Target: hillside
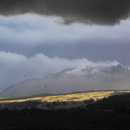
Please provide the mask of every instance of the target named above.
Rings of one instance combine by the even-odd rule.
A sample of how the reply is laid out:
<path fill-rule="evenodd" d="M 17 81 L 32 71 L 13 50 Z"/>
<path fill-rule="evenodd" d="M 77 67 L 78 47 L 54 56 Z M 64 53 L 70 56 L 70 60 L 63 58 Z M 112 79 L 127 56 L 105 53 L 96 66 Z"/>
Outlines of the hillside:
<path fill-rule="evenodd" d="M 87 65 L 80 66 L 76 68 L 66 69 L 54 74 L 49 74 L 47 75 L 43 78 L 31 78 L 11 86 L 7 88 L 3 91 L 0 93 L 0 97 L 19 97 L 28 96 L 45 93 L 59 94 L 60 93 L 70 93 L 74 91 L 79 91 L 102 90 L 129 90 L 130 86 L 130 69 L 122 65 L 118 64 L 119 65 L 107 66 L 85 66 Z"/>

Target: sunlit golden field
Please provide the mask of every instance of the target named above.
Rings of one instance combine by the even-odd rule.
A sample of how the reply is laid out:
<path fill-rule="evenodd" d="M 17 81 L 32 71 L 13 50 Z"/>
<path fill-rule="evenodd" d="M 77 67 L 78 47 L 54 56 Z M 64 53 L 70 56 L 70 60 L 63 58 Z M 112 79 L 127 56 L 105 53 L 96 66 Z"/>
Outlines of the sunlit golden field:
<path fill-rule="evenodd" d="M 61 101 L 82 101 L 90 99 L 94 99 L 95 101 L 103 98 L 107 98 L 109 96 L 114 95 L 114 91 L 101 91 L 99 92 L 92 92 L 80 93 L 74 94 L 60 95 L 54 96 L 38 97 L 24 99 L 10 100 L 8 100 L 0 101 L 0 103 L 5 103 L 20 102 L 31 101 L 36 100 L 40 100 L 42 102 L 46 102 L 44 101 L 48 102 Z M 130 93 L 130 91 L 119 91 L 116 93 L 126 92 Z"/>
<path fill-rule="evenodd" d="M 93 92 L 85 93 L 71 94 L 65 95 L 51 96 L 46 97 L 41 99 L 42 102 L 46 101 L 51 102 L 58 101 L 56 100 L 63 101 L 82 101 L 90 99 L 95 99 L 93 100 L 101 99 L 105 97 L 107 97 L 114 93 L 114 91 L 109 91 L 111 92 Z"/>

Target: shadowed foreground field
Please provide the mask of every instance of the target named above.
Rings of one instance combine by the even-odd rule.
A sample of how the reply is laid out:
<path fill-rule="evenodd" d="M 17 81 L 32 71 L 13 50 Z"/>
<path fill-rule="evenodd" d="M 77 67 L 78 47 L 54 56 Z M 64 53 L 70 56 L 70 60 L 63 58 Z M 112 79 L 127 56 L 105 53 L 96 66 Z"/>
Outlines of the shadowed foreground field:
<path fill-rule="evenodd" d="M 9 112 L 8 110 L 4 110 L 0 116 L 0 129 L 3 130 L 52 130 L 85 130 L 83 129 L 90 130 L 125 130 L 130 128 L 130 122 L 129 124 L 130 114 L 126 114 L 110 112 L 92 111 L 87 111 L 79 109 L 71 110 L 50 110 L 52 111 L 46 110 L 35 110 L 33 109 L 31 110 L 13 111 Z"/>
<path fill-rule="evenodd" d="M 120 92 L 116 92 L 115 95 L 110 96 L 107 98 L 106 96 L 100 100 L 99 99 L 94 101 L 94 100 L 87 99 L 89 100 L 84 100 L 85 104 L 85 107 L 81 106 L 66 108 L 65 107 L 56 109 L 54 107 L 50 109 L 40 109 L 36 107 L 34 106 L 36 106 L 43 103 L 44 102 L 30 101 L 15 103 L 1 104 L 0 115 L 0 130 L 128 130 L 130 129 L 130 125 L 129 121 L 130 117 L 130 95 L 129 93 L 121 94 Z M 71 104 L 72 103 L 76 103 L 78 102 L 72 100 Z M 54 104 L 53 104 L 55 107 L 55 100 L 52 100 Z M 100 92 L 100 96 L 103 95 L 103 92 Z M 19 108 L 16 108 L 17 103 L 19 106 Z M 25 106 L 23 105 L 27 106 L 25 108 L 21 108 Z M 6 105 L 3 108 L 2 105 Z M 60 102 L 57 103 L 62 103 L 62 101 Z M 51 102 L 46 102 L 49 103 Z"/>

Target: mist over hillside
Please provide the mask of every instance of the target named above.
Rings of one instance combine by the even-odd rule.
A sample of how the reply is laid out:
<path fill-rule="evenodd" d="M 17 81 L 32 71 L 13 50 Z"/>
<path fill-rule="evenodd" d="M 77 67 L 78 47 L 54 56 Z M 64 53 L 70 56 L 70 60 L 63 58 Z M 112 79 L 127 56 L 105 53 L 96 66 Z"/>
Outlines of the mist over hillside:
<path fill-rule="evenodd" d="M 84 65 L 79 66 L 75 68 L 68 68 L 57 73 L 52 74 L 48 74 L 43 78 L 34 78 L 28 79 L 17 84 L 11 86 L 6 89 L 2 92 L 0 93 L 0 97 L 2 97 L 6 96 L 6 97 L 10 96 L 15 97 L 24 96 L 28 96 L 37 94 L 48 93 L 58 94 L 59 93 L 69 93 L 75 91 L 80 91 L 99 90 L 129 90 L 130 88 L 130 69 L 120 64 L 112 65 L 105 65 L 89 66 L 82 64 Z"/>

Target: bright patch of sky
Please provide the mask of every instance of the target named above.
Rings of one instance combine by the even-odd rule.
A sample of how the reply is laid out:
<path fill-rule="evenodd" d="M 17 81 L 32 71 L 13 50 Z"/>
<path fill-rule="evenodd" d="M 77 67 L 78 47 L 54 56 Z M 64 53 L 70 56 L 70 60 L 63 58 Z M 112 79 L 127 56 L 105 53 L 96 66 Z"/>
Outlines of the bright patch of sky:
<path fill-rule="evenodd" d="M 129 34 L 130 32 L 130 28 L 127 27 L 130 26 L 130 19 L 123 21 L 122 21 L 114 26 L 106 26 L 92 25 L 78 24 L 66 25 L 59 24 L 59 22 L 60 18 L 56 17 L 51 17 L 36 15 L 28 13 L 28 14 L 6 17 L 0 16 L 0 28 L 1 32 L 0 39 L 6 41 L 11 41 L 12 44 L 17 43 L 21 43 L 23 44 L 28 42 L 28 44 L 30 43 L 37 44 L 43 42 L 43 44 L 47 41 L 54 41 L 54 43 L 58 41 L 69 40 L 73 41 L 70 43 L 74 43 L 74 41 L 81 40 L 98 40 L 102 39 L 102 41 L 107 39 L 112 40 L 126 41 L 130 40 Z M 62 44 L 62 43 L 63 42 L 59 43 Z"/>

